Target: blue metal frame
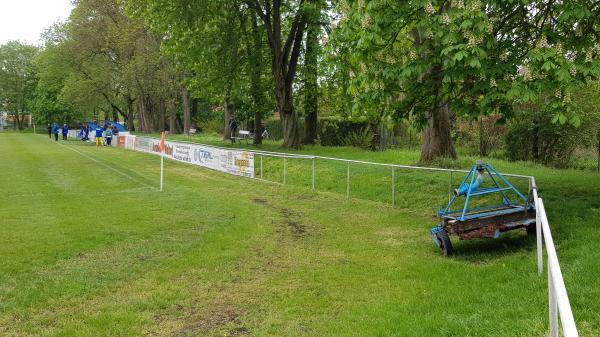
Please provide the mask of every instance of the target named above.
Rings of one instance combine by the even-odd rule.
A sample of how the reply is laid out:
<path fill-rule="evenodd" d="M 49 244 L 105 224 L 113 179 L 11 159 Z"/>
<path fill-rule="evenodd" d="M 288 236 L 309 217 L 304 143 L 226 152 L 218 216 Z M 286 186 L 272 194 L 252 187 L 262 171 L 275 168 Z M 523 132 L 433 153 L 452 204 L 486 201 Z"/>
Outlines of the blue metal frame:
<path fill-rule="evenodd" d="M 475 219 L 497 215 L 514 213 L 527 210 L 533 207 L 530 201 L 519 191 L 503 176 L 490 165 L 486 163 L 477 163 L 469 171 L 459 186 L 460 187 L 469 180 L 470 182 L 466 192 L 464 205 L 461 210 L 452 210 L 452 207 L 459 197 L 454 194 L 445 209 L 438 210 L 438 216 L 444 218 L 462 221 Z M 469 208 L 469 203 L 474 197 L 491 194 L 498 193 L 502 196 L 503 205 L 488 206 L 476 208 Z M 471 189 L 479 171 L 483 171 L 483 174 L 489 176 L 493 184 L 492 188 L 480 188 L 473 190 Z M 506 191 L 513 191 L 523 203 L 522 205 L 519 200 L 513 201 L 507 196 Z M 507 186 L 501 187 L 499 181 Z M 498 177 L 498 180 L 494 177 Z"/>

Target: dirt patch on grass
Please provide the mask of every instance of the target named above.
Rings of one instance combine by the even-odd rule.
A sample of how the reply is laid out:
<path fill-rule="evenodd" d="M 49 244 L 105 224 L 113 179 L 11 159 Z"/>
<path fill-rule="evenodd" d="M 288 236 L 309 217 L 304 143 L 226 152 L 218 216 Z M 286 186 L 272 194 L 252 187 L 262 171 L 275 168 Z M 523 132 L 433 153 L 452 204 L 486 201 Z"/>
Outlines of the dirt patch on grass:
<path fill-rule="evenodd" d="M 294 237 L 301 237 L 307 234 L 307 228 L 308 226 L 301 221 L 302 215 L 295 211 L 288 208 L 282 207 L 269 203 L 266 199 L 256 198 L 252 201 L 258 204 L 264 205 L 280 214 L 284 221 L 284 223 Z"/>
<path fill-rule="evenodd" d="M 215 335 L 232 337 L 241 336 L 246 336 L 250 334 L 250 330 L 244 326 L 242 321 L 243 311 L 231 305 L 219 304 L 210 308 L 200 315 L 194 313 L 194 309 L 181 306 L 181 310 L 189 314 L 180 330 L 173 335 L 175 337 L 200 336 L 207 336 Z"/>

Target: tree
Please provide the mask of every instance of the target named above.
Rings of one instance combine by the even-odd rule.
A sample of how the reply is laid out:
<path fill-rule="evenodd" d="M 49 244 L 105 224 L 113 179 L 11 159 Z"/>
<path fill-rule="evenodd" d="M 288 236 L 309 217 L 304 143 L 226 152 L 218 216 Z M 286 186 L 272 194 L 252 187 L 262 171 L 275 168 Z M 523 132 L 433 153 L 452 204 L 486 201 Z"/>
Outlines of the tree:
<path fill-rule="evenodd" d="M 255 131 L 259 129 L 263 112 L 269 104 L 266 82 L 263 75 L 265 71 L 263 52 L 265 36 L 264 29 L 254 13 L 239 1 L 213 1 L 175 2 L 167 0 L 130 0 L 127 4 L 128 13 L 133 17 L 143 18 L 152 30 L 162 35 L 162 50 L 173 58 L 179 71 L 186 73 L 188 77 L 186 82 L 193 97 L 207 101 L 214 105 L 222 105 L 223 117 L 223 139 L 230 139 L 229 120 L 235 116 L 237 109 L 241 106 L 250 107 L 254 112 Z M 255 132 L 255 143 L 260 143 L 260 132 Z"/>
<path fill-rule="evenodd" d="M 600 3 L 588 0 L 531 2 L 495 0 L 409 1 L 390 2 L 382 0 L 352 2 L 342 2 L 342 17 L 338 32 L 338 41 L 351 51 L 349 57 L 356 71 L 350 90 L 354 95 L 356 109 L 373 109 L 384 104 L 398 104 L 393 115 L 398 119 L 413 113 L 418 116 L 425 127 L 421 156 L 421 161 L 428 161 L 440 156 L 456 157 L 451 135 L 451 117 L 458 114 L 472 118 L 494 112 L 510 116 L 513 104 L 532 101 L 544 92 L 557 91 L 551 102 L 545 107 L 545 113 L 552 115 L 557 122 L 579 124 L 579 119 L 571 100 L 571 94 L 579 87 L 599 75 L 600 69 L 597 46 L 600 35 L 598 28 L 600 13 Z"/>
<path fill-rule="evenodd" d="M 318 65 L 321 48 L 319 42 L 319 38 L 321 31 L 321 9 L 325 5 L 320 1 L 314 1 L 307 11 L 308 18 L 307 23 L 306 44 L 304 56 L 304 71 L 305 75 L 304 84 L 304 90 L 305 94 L 304 103 L 305 116 L 304 139 L 304 144 L 314 144 L 317 137 L 317 125 L 319 88 L 318 83 L 319 67 Z"/>
<path fill-rule="evenodd" d="M 38 108 L 48 114 L 59 106 L 68 110 L 63 109 L 61 114 L 80 112 L 80 117 L 97 118 L 99 113 L 102 118 L 118 120 L 122 118 L 126 123 L 129 130 L 135 130 L 137 112 L 137 126 L 141 131 L 150 132 L 164 128 L 165 118 L 168 108 L 173 112 L 176 108 L 174 102 L 179 102 L 181 83 L 175 79 L 182 77 L 175 70 L 170 59 L 163 57 L 160 52 L 161 36 L 152 34 L 142 21 L 126 16 L 121 2 L 117 0 L 78 0 L 67 24 L 55 27 L 46 34 L 46 44 L 40 64 L 44 69 L 45 82 L 52 85 L 48 87 L 38 86 L 39 93 Z"/>
<path fill-rule="evenodd" d="M 35 65 L 34 61 L 39 50 L 34 46 L 26 45 L 16 41 L 10 41 L 0 47 L 0 108 L 13 117 L 15 129 L 23 129 L 25 115 L 31 112 L 34 97 L 37 78 Z"/>
<path fill-rule="evenodd" d="M 263 23 L 272 57 L 272 65 L 271 69 L 275 88 L 274 89 L 278 109 L 282 118 L 283 136 L 283 145 L 292 148 L 299 148 L 301 144 L 298 115 L 294 108 L 293 93 L 293 87 L 303 42 L 304 34 L 308 20 L 304 0 L 294 1 L 286 1 L 285 5 L 281 0 L 266 1 L 262 3 L 258 0 L 246 0 L 246 4 L 257 13 Z M 289 27 L 288 33 L 284 34 L 283 30 L 285 26 Z"/>

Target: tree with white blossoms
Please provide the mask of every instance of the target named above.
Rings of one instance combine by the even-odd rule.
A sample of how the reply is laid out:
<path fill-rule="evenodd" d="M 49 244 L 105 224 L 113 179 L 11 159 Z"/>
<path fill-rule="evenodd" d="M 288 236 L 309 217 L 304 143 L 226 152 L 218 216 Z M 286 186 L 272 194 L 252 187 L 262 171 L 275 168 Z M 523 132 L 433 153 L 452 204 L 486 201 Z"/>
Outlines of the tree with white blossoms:
<path fill-rule="evenodd" d="M 356 71 L 350 90 L 357 110 L 364 111 L 385 103 L 397 102 L 394 117 L 401 118 L 411 113 L 419 117 L 425 129 L 421 157 L 421 161 L 429 161 L 438 157 L 456 157 L 451 135 L 451 117 L 459 113 L 473 118 L 495 112 L 509 117 L 514 104 L 532 101 L 547 92 L 552 99 L 545 105 L 545 113 L 552 114 L 554 122 L 579 125 L 578 106 L 571 99 L 572 93 L 600 76 L 600 2 L 591 0 L 539 1 L 507 0 L 398 1 L 376 0 L 366 1 L 360 0 L 355 2 L 344 1 L 340 4 L 341 20 L 336 30 L 337 41 L 351 51 L 349 58 Z"/>

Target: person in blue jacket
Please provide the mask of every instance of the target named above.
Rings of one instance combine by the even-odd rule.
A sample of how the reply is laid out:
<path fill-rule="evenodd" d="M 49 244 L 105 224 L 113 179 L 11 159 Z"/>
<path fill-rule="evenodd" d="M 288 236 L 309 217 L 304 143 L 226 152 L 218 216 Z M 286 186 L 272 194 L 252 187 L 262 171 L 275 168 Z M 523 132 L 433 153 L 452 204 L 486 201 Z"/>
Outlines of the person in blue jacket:
<path fill-rule="evenodd" d="M 67 124 L 63 124 L 62 131 L 63 142 L 67 140 L 69 128 Z"/>
<path fill-rule="evenodd" d="M 95 138 L 96 146 L 97 148 L 103 145 L 103 138 L 102 140 L 104 130 L 103 129 L 103 128 L 98 125 L 95 130 Z"/>
<path fill-rule="evenodd" d="M 55 137 L 55 141 L 58 142 L 59 127 L 57 123 L 54 123 L 53 128 L 53 132 Z"/>

